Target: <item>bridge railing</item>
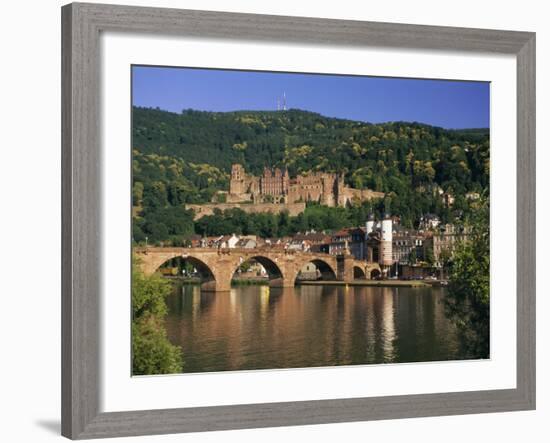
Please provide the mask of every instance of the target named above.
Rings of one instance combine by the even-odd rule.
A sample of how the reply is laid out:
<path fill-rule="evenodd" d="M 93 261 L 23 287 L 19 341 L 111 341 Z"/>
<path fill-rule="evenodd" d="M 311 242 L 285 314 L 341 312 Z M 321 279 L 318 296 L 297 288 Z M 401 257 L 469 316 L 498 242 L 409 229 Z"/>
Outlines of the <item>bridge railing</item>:
<path fill-rule="evenodd" d="M 312 257 L 335 258 L 348 257 L 352 254 L 331 254 L 323 252 L 318 252 L 304 251 L 293 249 L 265 246 L 253 248 L 228 248 L 206 247 L 163 247 L 149 246 L 147 247 L 134 247 L 133 252 L 140 254 L 147 254 L 151 252 L 166 253 L 179 253 L 186 254 L 211 252 L 215 252 L 221 255 L 240 254 L 244 254 L 277 253 L 287 255 L 296 255 Z M 359 263 L 367 263 L 366 260 L 353 260 Z"/>
<path fill-rule="evenodd" d="M 255 248 L 209 248 L 211 247 L 203 248 L 192 247 L 174 246 L 138 246 L 133 248 L 133 251 L 137 253 L 145 254 L 149 252 L 178 252 L 182 251 L 191 252 L 220 252 L 229 253 L 227 252 L 243 253 L 268 252 L 275 253 L 294 254 L 309 255 L 313 256 L 318 255 L 333 257 L 338 257 L 338 255 L 321 252 L 303 251 L 295 249 L 279 248 L 268 246 L 262 246 Z"/>

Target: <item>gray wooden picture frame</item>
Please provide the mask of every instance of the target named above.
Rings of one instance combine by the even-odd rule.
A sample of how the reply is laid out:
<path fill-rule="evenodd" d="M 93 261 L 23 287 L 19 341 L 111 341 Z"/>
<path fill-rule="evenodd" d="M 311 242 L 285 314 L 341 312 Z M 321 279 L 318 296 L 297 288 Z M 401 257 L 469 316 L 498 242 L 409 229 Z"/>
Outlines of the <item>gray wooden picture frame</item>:
<path fill-rule="evenodd" d="M 535 33 L 275 16 L 78 3 L 62 7 L 62 435 L 76 439 L 330 423 L 399 418 L 525 410 L 535 409 Z M 515 389 L 257 404 L 135 411 L 103 412 L 99 410 L 100 316 L 101 199 L 100 112 L 99 100 L 100 56 L 99 36 L 102 31 L 164 34 L 213 38 L 322 44 L 338 46 L 401 48 L 509 54 L 517 58 L 517 385 Z"/>

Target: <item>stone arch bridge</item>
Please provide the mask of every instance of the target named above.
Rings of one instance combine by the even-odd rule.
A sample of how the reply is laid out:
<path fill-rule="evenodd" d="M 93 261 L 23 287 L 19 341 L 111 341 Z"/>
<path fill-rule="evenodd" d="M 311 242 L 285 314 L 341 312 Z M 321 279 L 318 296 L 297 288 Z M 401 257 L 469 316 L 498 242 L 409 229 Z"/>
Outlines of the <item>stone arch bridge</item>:
<path fill-rule="evenodd" d="M 246 249 L 234 248 L 221 249 L 209 248 L 156 247 L 134 248 L 135 255 L 139 258 L 139 266 L 146 275 L 150 275 L 156 272 L 160 266 L 169 260 L 178 257 L 185 259 L 197 269 L 203 278 L 202 289 L 206 291 L 229 291 L 232 277 L 239 266 L 247 261 L 252 260 L 259 262 L 268 272 L 270 286 L 277 287 L 290 287 L 294 286 L 298 273 L 306 263 L 314 263 L 319 270 L 323 279 L 327 279 L 350 282 L 356 279 L 366 279 L 380 271 L 378 264 L 357 260 L 349 254 L 336 256 L 323 253 L 315 253 L 267 248 Z"/>

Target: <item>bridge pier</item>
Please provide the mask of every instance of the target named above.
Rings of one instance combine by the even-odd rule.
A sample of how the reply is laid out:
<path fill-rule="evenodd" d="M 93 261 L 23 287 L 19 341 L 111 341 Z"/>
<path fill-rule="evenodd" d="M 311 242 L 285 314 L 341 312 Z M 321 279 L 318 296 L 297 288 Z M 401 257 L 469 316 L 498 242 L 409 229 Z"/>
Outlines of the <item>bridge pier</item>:
<path fill-rule="evenodd" d="M 353 256 L 349 254 L 345 254 L 347 255 L 342 255 L 337 257 L 337 280 L 346 282 L 347 283 L 352 282 L 354 279 L 353 269 L 355 260 Z"/>
<path fill-rule="evenodd" d="M 278 287 L 283 288 L 290 287 L 294 287 L 295 283 L 295 278 L 290 278 L 281 277 L 277 278 L 271 279 L 269 281 L 269 286 L 272 287 Z"/>
<path fill-rule="evenodd" d="M 231 286 L 230 281 L 228 282 L 220 282 L 213 280 L 201 283 L 201 291 L 208 292 L 228 292 L 231 290 Z"/>
<path fill-rule="evenodd" d="M 229 292 L 231 289 L 231 281 L 233 276 L 234 270 L 237 266 L 237 262 L 229 258 L 221 258 L 219 261 L 218 266 L 212 266 L 211 269 L 215 281 L 205 287 L 205 291 L 225 292 Z M 202 284 L 201 287 L 202 290 Z"/>

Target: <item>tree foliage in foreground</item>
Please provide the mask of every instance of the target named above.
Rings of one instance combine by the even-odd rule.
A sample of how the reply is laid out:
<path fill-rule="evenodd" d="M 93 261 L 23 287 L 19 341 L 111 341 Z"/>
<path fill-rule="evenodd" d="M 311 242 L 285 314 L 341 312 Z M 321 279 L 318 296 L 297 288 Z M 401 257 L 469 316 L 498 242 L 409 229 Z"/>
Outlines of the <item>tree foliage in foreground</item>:
<path fill-rule="evenodd" d="M 146 276 L 139 270 L 137 261 L 134 259 L 132 275 L 132 359 L 133 375 L 145 375 L 178 373 L 182 371 L 183 364 L 181 348 L 171 344 L 166 335 L 164 320 L 167 313 L 165 298 L 171 291 L 171 286 L 169 282 L 156 275 Z"/>
<path fill-rule="evenodd" d="M 490 349 L 490 257 L 489 204 L 488 199 L 484 198 L 479 202 L 479 208 L 473 215 L 470 221 L 472 233 L 469 241 L 461 243 L 456 251 L 450 264 L 449 289 L 445 303 L 446 313 L 453 322 L 457 326 L 462 347 L 465 355 L 470 358 L 488 358 Z"/>

